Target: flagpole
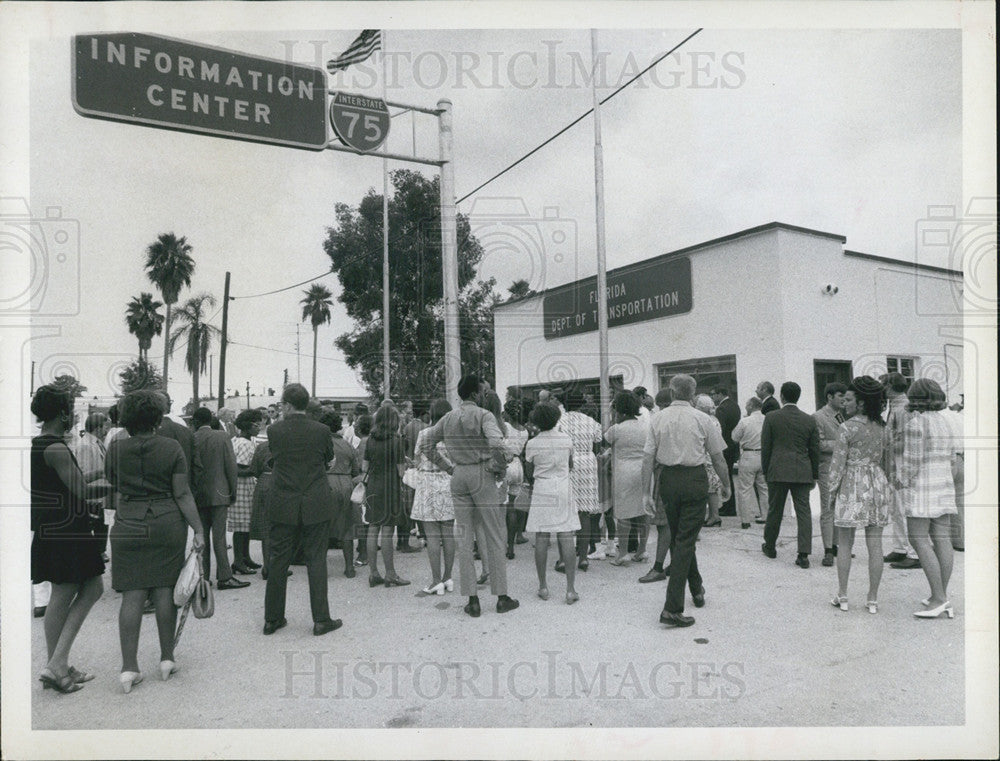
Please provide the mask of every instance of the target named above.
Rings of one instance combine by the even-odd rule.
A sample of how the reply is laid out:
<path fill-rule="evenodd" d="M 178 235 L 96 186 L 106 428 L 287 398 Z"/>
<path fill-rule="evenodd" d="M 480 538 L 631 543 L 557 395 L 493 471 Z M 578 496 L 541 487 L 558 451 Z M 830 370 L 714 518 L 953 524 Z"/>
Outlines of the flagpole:
<path fill-rule="evenodd" d="M 389 238 L 388 205 L 389 184 L 388 171 L 388 159 L 383 157 L 382 162 L 383 184 L 383 206 L 382 210 L 383 232 L 383 353 L 384 399 L 390 399 L 390 350 L 389 311 Z M 386 56 L 386 32 L 383 28 L 381 32 L 382 85 L 382 100 L 386 98 L 387 63 Z"/>
<path fill-rule="evenodd" d="M 599 342 L 600 390 L 601 425 L 605 431 L 610 425 L 610 393 L 608 371 L 608 332 L 605 227 L 603 153 L 601 138 L 600 101 L 597 91 L 596 79 L 597 67 L 597 29 L 591 29 L 592 60 L 592 87 L 594 110 L 595 209 L 596 213 L 597 285 L 598 328 Z"/>

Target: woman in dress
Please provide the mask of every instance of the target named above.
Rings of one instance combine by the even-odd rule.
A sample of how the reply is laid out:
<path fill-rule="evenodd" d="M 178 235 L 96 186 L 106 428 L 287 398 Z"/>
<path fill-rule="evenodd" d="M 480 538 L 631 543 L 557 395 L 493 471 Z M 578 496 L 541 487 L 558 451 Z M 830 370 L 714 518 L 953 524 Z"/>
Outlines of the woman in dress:
<path fill-rule="evenodd" d="M 453 589 L 452 573 L 455 555 L 454 522 L 454 508 L 450 485 L 453 464 L 447 457 L 443 443 L 438 444 L 433 461 L 423 454 L 422 447 L 433 426 L 452 409 L 447 399 L 437 399 L 430 405 L 430 426 L 420 429 L 415 443 L 417 481 L 414 493 L 412 519 L 420 522 L 426 537 L 428 557 L 432 574 L 431 583 L 422 590 L 426 594 L 442 594 Z"/>
<path fill-rule="evenodd" d="M 352 502 L 352 506 L 358 542 L 355 563 L 356 568 L 366 566 L 368 561 L 367 548 L 367 537 L 369 528 L 365 518 L 362 504 Z M 357 439 L 356 449 L 359 462 L 364 463 L 364 456 L 373 424 L 373 416 L 367 413 L 360 413 L 356 419 L 354 425 L 354 435 Z"/>
<path fill-rule="evenodd" d="M 834 522 L 839 550 L 836 558 L 839 588 L 831 603 L 843 611 L 848 611 L 848 583 L 852 560 L 852 549 L 856 529 L 864 529 L 868 554 L 869 587 L 866 605 L 869 613 L 877 613 L 878 591 L 883 569 L 882 540 L 883 530 L 889 520 L 891 496 L 882 464 L 885 453 L 885 423 L 881 416 L 885 388 L 874 378 L 864 376 L 853 379 L 844 396 L 845 412 L 849 419 L 840 425 L 831 462 L 829 478 L 830 499 L 834 507 Z"/>
<path fill-rule="evenodd" d="M 110 533 L 112 552 L 112 587 L 122 593 L 119 627 L 123 664 L 120 680 L 125 694 L 142 680 L 137 659 L 138 643 L 145 600 L 150 596 L 154 606 L 160 645 L 160 677 L 165 681 L 177 670 L 173 651 L 177 609 L 173 601 L 173 590 L 183 565 L 188 525 L 194 530 L 193 550 L 200 553 L 204 548 L 204 532 L 190 488 L 185 457 L 178 441 L 155 434 L 163 415 L 162 402 L 157 392 L 143 390 L 129 393 L 121 402 L 120 419 L 130 437 L 114 441 L 107 451 L 106 476 L 120 495 L 115 523 Z"/>
<path fill-rule="evenodd" d="M 631 559 L 638 562 L 645 559 L 645 549 L 648 536 L 648 517 L 644 505 L 644 494 L 649 490 L 643 488 L 641 476 L 645 445 L 649 428 L 648 424 L 639 419 L 640 402 L 633 392 L 621 391 L 615 395 L 612 405 L 616 420 L 603 437 L 612 447 L 612 483 L 614 514 L 616 523 L 616 534 L 620 537 L 628 537 L 633 525 L 638 531 L 638 547 Z M 623 543 L 620 552 L 609 562 L 616 566 L 625 566 L 630 562 Z"/>
<path fill-rule="evenodd" d="M 598 464 L 596 453 L 599 449 L 602 437 L 601 426 L 593 418 L 579 411 L 583 401 L 563 391 L 558 398 L 564 407 L 559 423 L 559 429 L 570 436 L 573 443 L 574 466 L 570 474 L 571 492 L 574 507 L 579 514 L 577 518 L 583 529 L 577 534 L 575 546 L 578 568 L 584 572 L 589 567 L 588 554 L 595 549 L 595 543 L 600 535 L 591 532 L 591 515 L 600 516 L 603 511 L 598 492 Z M 563 571 L 562 559 L 556 565 L 556 571 Z"/>
<path fill-rule="evenodd" d="M 370 566 L 369 585 L 373 587 L 383 584 L 387 587 L 405 586 L 411 583 L 397 575 L 393 561 L 393 534 L 402 512 L 401 497 L 401 476 L 406 467 L 402 439 L 398 434 L 399 414 L 393 405 L 383 405 L 375 413 L 371 434 L 365 445 L 363 468 L 367 478 L 364 512 L 369 527 L 367 534 L 367 555 Z M 380 545 L 386 570 L 384 578 L 378 574 L 378 549 Z"/>
<path fill-rule="evenodd" d="M 506 517 L 507 539 L 507 559 L 514 559 L 514 545 L 522 535 L 527 520 L 527 499 L 520 498 L 527 487 L 524 483 L 523 466 L 524 449 L 530 435 L 525 426 L 525 406 L 520 399 L 511 399 L 504 405 L 503 416 L 507 429 L 505 445 L 512 459 L 507 469 L 507 500 Z"/>
<path fill-rule="evenodd" d="M 351 496 L 355 483 L 360 480 L 361 466 L 357 451 L 341 436 L 342 420 L 337 412 L 327 411 L 320 416 L 319 421 L 330 428 L 334 449 L 334 458 L 328 466 L 327 475 L 332 495 L 332 511 L 329 537 L 340 541 L 345 565 L 344 575 L 348 578 L 354 578 L 356 574 L 354 563 L 354 541 L 355 535 L 354 510 L 351 501 Z"/>
<path fill-rule="evenodd" d="M 907 391 L 909 413 L 915 413 L 906 425 L 903 436 L 903 458 L 898 487 L 906 490 L 905 507 L 910 542 L 917 554 L 931 590 L 931 596 L 921 602 L 926 609 L 913 613 L 918 618 L 954 617 L 954 611 L 947 592 L 953 566 L 954 554 L 951 539 L 951 516 L 958 513 L 952 469 L 952 458 L 962 446 L 943 411 L 946 406 L 945 394 L 936 381 L 923 378 L 915 381 Z"/>
<path fill-rule="evenodd" d="M 269 574 L 270 558 L 268 503 L 271 493 L 274 463 L 266 437 L 257 436 L 255 449 L 247 472 L 256 480 L 252 497 L 248 539 L 261 542 L 262 559 L 261 576 L 266 581 Z"/>
<path fill-rule="evenodd" d="M 722 486 L 721 482 L 712 464 L 710 457 L 706 451 L 705 458 L 705 466 L 708 477 L 709 486 L 707 518 L 704 523 L 704 527 L 721 527 L 722 523 L 720 513 L 722 502 L 720 494 Z M 702 394 L 696 397 L 694 407 L 708 415 L 721 435 L 721 425 L 715 415 L 715 405 L 710 395 Z"/>
<path fill-rule="evenodd" d="M 84 475 L 65 440 L 73 433 L 76 418 L 73 408 L 73 396 L 49 384 L 36 390 L 30 409 L 41 424 L 40 435 L 31 440 L 31 529 L 34 533 L 31 548 L 31 575 L 33 583 L 51 582 L 51 595 L 44 614 L 44 626 L 48 660 L 39 678 L 46 689 L 51 687 L 61 693 L 75 692 L 94 676 L 69 666 L 69 652 L 89 611 L 103 593 L 102 575 L 105 567 L 102 557 L 102 541 L 95 536 L 86 500 L 103 497 L 110 490 L 107 484 L 85 484 Z"/>
<path fill-rule="evenodd" d="M 560 410 L 554 405 L 541 403 L 536 405 L 531 414 L 531 420 L 539 430 L 539 434 L 527 442 L 525 449 L 525 476 L 532 484 L 532 499 L 526 530 L 535 533 L 535 562 L 539 583 L 538 596 L 545 601 L 550 597 L 546 582 L 546 567 L 550 534 L 555 533 L 566 576 L 566 604 L 572 604 L 580 599 L 575 589 L 574 535 L 580 528 L 579 518 L 572 502 L 570 479 L 570 473 L 574 466 L 573 442 L 569 435 L 556 429 L 560 416 Z"/>
<path fill-rule="evenodd" d="M 253 503 L 253 497 L 257 480 L 250 470 L 256 446 L 255 436 L 259 433 L 263 416 L 259 410 L 244 410 L 235 419 L 235 428 L 239 434 L 233 439 L 233 444 L 237 466 L 237 484 L 236 501 L 229 506 L 227 522 L 229 531 L 233 532 L 233 543 L 234 561 L 231 568 L 234 572 L 246 575 L 255 573 L 262 566 L 250 558 L 250 525 Z M 225 409 L 220 412 L 220 422 L 222 412 L 233 412 Z"/>

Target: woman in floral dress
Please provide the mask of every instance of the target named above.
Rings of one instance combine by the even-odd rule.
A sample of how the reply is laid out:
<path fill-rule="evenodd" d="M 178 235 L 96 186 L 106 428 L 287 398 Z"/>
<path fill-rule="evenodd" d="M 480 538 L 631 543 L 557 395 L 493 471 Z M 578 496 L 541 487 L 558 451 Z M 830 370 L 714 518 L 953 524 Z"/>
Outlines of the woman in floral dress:
<path fill-rule="evenodd" d="M 430 425 L 418 432 L 415 446 L 417 479 L 411 516 L 412 520 L 421 522 L 427 541 L 427 551 L 432 574 L 432 582 L 421 591 L 427 594 L 441 595 L 453 589 L 452 571 L 455 555 L 454 522 L 454 506 L 451 494 L 450 475 L 453 465 L 446 455 L 443 444 L 438 444 L 433 462 L 422 453 L 422 445 L 435 424 L 452 409 L 447 400 L 438 398 L 430 406 Z"/>
<path fill-rule="evenodd" d="M 590 416 L 578 411 L 583 401 L 563 392 L 560 396 L 565 409 L 558 423 L 558 429 L 568 435 L 572 441 L 574 466 L 570 473 L 571 496 L 582 528 L 577 534 L 575 545 L 578 568 L 585 572 L 588 568 L 588 554 L 594 550 L 596 538 L 591 532 L 591 515 L 604 513 L 598 494 L 598 464 L 596 453 L 603 438 L 600 424 Z M 563 571 L 563 559 L 556 563 L 556 570 Z"/>
<path fill-rule="evenodd" d="M 864 528 L 868 553 L 869 588 L 866 606 L 871 614 L 877 613 L 878 591 L 883 569 L 882 541 L 883 529 L 889 521 L 891 494 L 882 464 L 885 450 L 884 422 L 882 418 L 883 385 L 869 376 L 854 378 L 845 394 L 845 413 L 849 419 L 840 425 L 830 468 L 830 499 L 834 505 L 838 552 L 836 557 L 839 587 L 837 595 L 831 603 L 844 611 L 848 610 L 847 590 L 852 558 L 852 548 L 856 529 Z"/>

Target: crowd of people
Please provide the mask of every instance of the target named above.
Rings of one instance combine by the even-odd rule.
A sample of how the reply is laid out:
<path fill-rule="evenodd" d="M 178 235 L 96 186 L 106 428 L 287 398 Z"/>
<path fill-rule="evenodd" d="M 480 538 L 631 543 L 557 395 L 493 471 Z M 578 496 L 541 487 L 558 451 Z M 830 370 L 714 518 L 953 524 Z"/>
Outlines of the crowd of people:
<path fill-rule="evenodd" d="M 876 614 L 883 563 L 924 570 L 930 589 L 915 617 L 955 616 L 948 594 L 954 550 L 964 550 L 962 416 L 946 407 L 944 393 L 934 380 L 907 381 L 897 373 L 826 385 L 824 405 L 812 415 L 799 410 L 800 385 L 761 382 L 742 413 L 724 386 L 699 395 L 695 378 L 677 374 L 653 399 L 643 387 L 614 393 L 612 425 L 603 430 L 592 398 L 554 390 L 531 397 L 510 392 L 506 401 L 473 374 L 459 380 L 457 409 L 441 398 L 424 407 L 384 400 L 371 415 L 363 404 L 345 416 L 316 402 L 301 384 L 286 385 L 279 406 L 235 412 L 197 408 L 189 421 L 173 419 L 167 394 L 150 390 L 127 393 L 107 414 L 89 414 L 80 432 L 71 395 L 53 385 L 37 389 L 30 408 L 42 427 L 31 448 L 32 581 L 51 585 L 50 599 L 34 611 L 43 618 L 48 658 L 39 680 L 61 693 L 75 692 L 94 676 L 69 665 L 70 648 L 90 609 L 102 594 L 105 564 L 111 562 L 111 586 L 120 593 L 121 686 L 126 694 L 143 679 L 136 657 L 144 611 L 155 615 L 164 681 L 177 671 L 174 647 L 177 612 L 172 593 L 189 549 L 200 554 L 206 579 L 214 556 L 216 589 L 244 589 L 258 570 L 266 583 L 263 633 L 269 636 L 286 625 L 286 588 L 293 564 L 306 567 L 314 635 L 321 636 L 343 625 L 330 615 L 327 552 L 340 550 L 348 579 L 367 566 L 370 588 L 409 586 L 395 566 L 395 552 L 427 552 L 429 571 L 423 594 L 444 596 L 458 586 L 469 617 L 483 614 L 478 589 L 488 586 L 500 615 L 518 609 L 519 601 L 508 594 L 507 563 L 532 534 L 538 598 L 549 601 L 549 549 L 556 548 L 554 570 L 565 578 L 564 603 L 579 602 L 578 576 L 598 560 L 619 567 L 648 562 L 649 535 L 654 532 L 654 561 L 639 583 L 668 582 L 660 622 L 671 627 L 690 627 L 695 619 L 685 614 L 686 588 L 695 607 L 706 605 L 706 589 L 695 548 L 702 528 L 718 528 L 730 508 L 743 531 L 763 524 L 762 554 L 775 559 L 782 517 L 789 495 L 797 519 L 796 565 L 809 568 L 813 537 L 809 492 L 818 484 L 823 564 L 838 570 L 833 606 L 847 612 L 855 531 L 864 529 L 868 553 L 867 611 Z M 892 551 L 883 558 L 883 529 L 892 531 Z M 252 542 L 260 542 L 260 561 L 253 559 Z"/>

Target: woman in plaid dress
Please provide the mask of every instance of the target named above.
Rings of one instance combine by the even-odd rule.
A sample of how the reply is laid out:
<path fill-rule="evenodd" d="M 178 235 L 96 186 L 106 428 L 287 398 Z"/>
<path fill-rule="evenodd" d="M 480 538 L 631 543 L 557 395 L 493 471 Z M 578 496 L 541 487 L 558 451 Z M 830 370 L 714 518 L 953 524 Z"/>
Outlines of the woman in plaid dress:
<path fill-rule="evenodd" d="M 239 432 L 237 437 L 232 440 L 238 469 L 236 501 L 228 508 L 228 528 L 233 534 L 234 562 L 232 567 L 235 573 L 252 574 L 262 566 L 251 559 L 249 552 L 251 511 L 254 491 L 257 479 L 250 473 L 250 467 L 256 446 L 253 437 L 259 432 L 262 415 L 258 410 L 244 410 L 236 419 L 235 423 Z"/>

